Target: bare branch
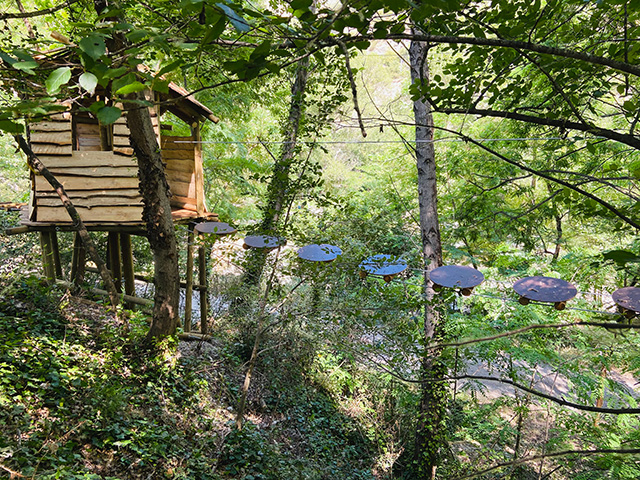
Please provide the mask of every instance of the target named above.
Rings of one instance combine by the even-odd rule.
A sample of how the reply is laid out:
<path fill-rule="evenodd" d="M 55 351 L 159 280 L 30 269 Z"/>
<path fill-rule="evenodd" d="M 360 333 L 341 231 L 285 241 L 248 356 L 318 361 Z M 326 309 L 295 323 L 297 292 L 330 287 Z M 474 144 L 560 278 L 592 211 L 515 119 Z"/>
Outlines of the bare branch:
<path fill-rule="evenodd" d="M 0 14 L 0 20 L 19 19 L 31 18 L 45 15 L 49 14 L 54 13 L 78 2 L 80 0 L 67 0 L 67 1 L 54 7 L 46 9 L 28 12 L 10 13 Z"/>
<path fill-rule="evenodd" d="M 475 478 L 505 467 L 512 467 L 533 461 L 541 460 L 549 458 L 558 458 L 572 455 L 589 456 L 593 455 L 610 454 L 635 455 L 640 453 L 640 448 L 635 448 L 631 449 L 602 449 L 580 450 L 568 450 L 525 457 L 520 458 L 513 461 L 497 464 L 487 469 L 475 472 L 471 474 L 455 478 L 454 480 L 463 480 Z"/>

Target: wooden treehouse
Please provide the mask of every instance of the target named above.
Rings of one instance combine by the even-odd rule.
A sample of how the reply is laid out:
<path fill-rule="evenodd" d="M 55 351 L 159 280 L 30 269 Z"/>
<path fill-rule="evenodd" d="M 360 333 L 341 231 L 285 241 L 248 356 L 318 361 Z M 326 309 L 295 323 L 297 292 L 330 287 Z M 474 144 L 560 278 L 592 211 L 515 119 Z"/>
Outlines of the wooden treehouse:
<path fill-rule="evenodd" d="M 112 125 L 101 129 L 96 119 L 87 112 L 72 110 L 28 126 L 29 140 L 32 151 L 63 185 L 88 230 L 108 232 L 107 263 L 120 290 L 124 279 L 124 293 L 129 296 L 135 296 L 133 262 L 130 235 L 145 235 L 145 225 L 142 219 L 142 199 L 139 189 L 137 162 L 129 140 L 129 130 L 124 116 Z M 218 121 L 211 111 L 178 86 L 170 84 L 168 94 L 158 94 L 154 99 L 155 108 L 149 109 L 159 144 L 171 193 L 172 216 L 175 223 L 192 225 L 197 221 L 218 219 L 216 214 L 208 212 L 204 195 L 203 159 L 200 138 L 200 126 L 205 120 Z M 58 195 L 41 175 L 31 172 L 30 201 L 22 211 L 21 226 L 10 233 L 40 231 L 45 275 L 53 281 L 62 276 L 56 231 L 74 230 L 70 218 Z M 71 281 L 76 282 L 83 280 L 85 256 L 80 240 L 76 234 L 71 269 Z M 188 136 L 171 135 L 171 126 L 162 124 L 161 116 L 168 111 L 186 123 L 192 133 Z"/>

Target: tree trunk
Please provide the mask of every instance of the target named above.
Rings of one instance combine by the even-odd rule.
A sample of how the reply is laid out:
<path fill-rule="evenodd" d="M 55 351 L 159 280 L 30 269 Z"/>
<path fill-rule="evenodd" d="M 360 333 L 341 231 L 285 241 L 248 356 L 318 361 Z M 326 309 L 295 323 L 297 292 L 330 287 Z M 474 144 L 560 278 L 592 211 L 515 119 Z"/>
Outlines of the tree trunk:
<path fill-rule="evenodd" d="M 291 200 L 291 196 L 296 192 L 291 192 L 291 169 L 294 162 L 299 129 L 304 110 L 304 95 L 308 78 L 309 58 L 305 57 L 298 63 L 294 82 L 291 89 L 291 101 L 287 120 L 283 127 L 283 144 L 278 158 L 275 162 L 271 179 L 267 189 L 267 198 L 259 231 L 269 234 L 277 233 L 280 221 L 284 210 Z M 256 286 L 265 265 L 266 255 L 262 250 L 254 249 L 250 254 L 246 263 L 246 271 L 244 282 L 246 286 Z"/>
<path fill-rule="evenodd" d="M 148 341 L 156 340 L 176 333 L 179 317 L 179 295 L 180 281 L 178 267 L 178 256 L 176 239 L 169 198 L 170 192 L 155 131 L 152 124 L 149 109 L 141 106 L 148 100 L 142 92 L 130 95 L 124 103 L 128 128 L 130 132 L 130 141 L 137 159 L 140 190 L 143 200 L 143 220 L 146 225 L 146 233 L 153 253 L 155 290 L 152 322 L 147 337 Z M 121 51 L 131 43 L 119 32 L 106 40 L 108 49 L 112 52 Z M 95 10 L 99 14 L 106 10 L 110 0 L 94 0 Z M 109 20 L 122 21 L 119 17 L 110 17 Z"/>
<path fill-rule="evenodd" d="M 179 317 L 179 280 L 177 247 L 174 227 L 171 215 L 170 194 L 159 147 L 151 120 L 148 108 L 141 108 L 137 103 L 125 103 L 124 107 L 127 111 L 127 124 L 131 133 L 130 138 L 138 163 L 139 171 L 140 189 L 143 199 L 143 219 L 146 224 L 146 229 L 154 260 L 154 280 L 155 288 L 153 318 L 147 338 L 149 340 L 175 334 Z M 144 101 L 143 93 L 138 93 L 137 100 Z"/>
<path fill-rule="evenodd" d="M 424 341 L 426 345 L 442 340 L 444 327 L 444 319 L 436 307 L 435 293 L 428 272 L 442 265 L 442 255 L 437 206 L 437 194 L 433 120 L 430 105 L 423 97 L 414 101 L 413 105 L 416 127 L 416 145 L 415 149 L 418 175 L 418 189 L 420 224 L 421 235 L 425 265 L 424 280 L 425 308 L 424 315 Z M 444 441 L 444 430 L 443 425 L 445 409 L 446 386 L 444 382 L 434 381 L 445 376 L 446 368 L 440 360 L 440 351 L 425 350 L 421 362 L 421 395 L 417 420 L 413 459 L 414 478 L 421 480 L 435 478 L 439 457 L 439 453 Z M 429 73 L 427 60 L 428 48 L 424 43 L 412 42 L 409 49 L 412 83 L 427 83 Z"/>

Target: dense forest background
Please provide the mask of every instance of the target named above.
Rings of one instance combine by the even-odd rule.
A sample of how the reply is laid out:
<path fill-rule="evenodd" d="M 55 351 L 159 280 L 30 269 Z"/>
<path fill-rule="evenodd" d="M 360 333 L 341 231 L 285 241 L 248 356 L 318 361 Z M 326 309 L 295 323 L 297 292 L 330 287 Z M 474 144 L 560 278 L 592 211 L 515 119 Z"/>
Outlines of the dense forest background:
<path fill-rule="evenodd" d="M 610 295 L 618 288 L 637 285 L 640 262 L 637 58 L 640 9 L 634 2 L 580 2 L 414 3 L 397 1 L 328 5 L 297 0 L 259 5 L 241 2 L 26 2 L 1 1 L 0 202 L 27 202 L 31 163 L 15 142 L 25 123 L 55 113 L 61 100 L 89 97 L 91 87 L 70 71 L 88 73 L 132 103 L 143 88 L 160 89 L 167 78 L 191 92 L 221 120 L 202 127 L 207 206 L 240 232 L 230 237 L 202 238 L 208 255 L 209 336 L 184 335 L 184 324 L 165 338 L 148 339 L 156 313 L 144 308 L 127 311 L 90 292 L 103 281 L 90 272 L 83 289 L 76 291 L 43 280 L 39 240 L 34 232 L 0 238 L 0 478 L 131 479 L 154 478 L 211 479 L 633 479 L 640 478 L 639 365 L 636 317 L 618 313 Z M 425 272 L 437 265 L 425 255 L 422 169 L 415 166 L 423 144 L 433 144 L 441 263 L 477 267 L 487 279 L 467 297 L 449 288 L 435 294 Z M 573 282 L 579 293 L 561 312 L 548 303 L 520 304 L 511 286 L 518 280 L 538 274 Z M 359 275 L 364 258 L 383 253 L 404 259 L 409 267 L 391 281 Z M 287 237 L 286 246 L 263 255 L 242 248 L 242 237 L 257 231 Z M 312 243 L 337 245 L 343 253 L 332 263 L 308 263 L 296 257 L 298 248 Z M 139 236 L 133 240 L 137 273 L 153 278 L 154 246 Z M 422 60 L 430 77 L 412 81 L 413 44 L 429 45 Z M 176 226 L 180 278 L 186 277 L 187 228 Z M 69 275 L 74 235 L 59 233 L 65 277 Z M 70 65 L 43 68 L 37 52 L 54 57 L 62 47 Z M 19 213 L 0 211 L 2 230 L 19 225 Z M 162 119 L 179 136 L 190 127 L 168 113 Z M 140 280 L 135 286 L 139 297 L 154 299 L 154 284 Z M 416 101 L 432 106 L 433 120 L 416 119 Z M 416 125 L 433 131 L 434 141 L 416 142 Z M 114 122 L 98 104 L 91 112 L 104 124 Z M 139 60 L 165 77 L 139 74 Z M 105 235 L 92 233 L 104 257 Z M 425 397 L 435 399 L 438 408 L 424 409 Z M 184 318 L 184 292 L 180 291 L 180 318 Z M 194 307 L 194 326 L 202 320 Z"/>

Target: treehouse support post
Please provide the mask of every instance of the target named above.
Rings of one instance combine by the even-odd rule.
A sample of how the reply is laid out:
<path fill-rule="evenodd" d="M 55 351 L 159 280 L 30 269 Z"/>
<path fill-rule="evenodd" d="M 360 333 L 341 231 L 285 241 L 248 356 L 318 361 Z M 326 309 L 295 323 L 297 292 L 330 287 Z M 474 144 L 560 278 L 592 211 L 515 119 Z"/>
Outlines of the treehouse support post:
<path fill-rule="evenodd" d="M 108 232 L 108 265 L 112 273 L 113 280 L 117 290 L 121 293 L 122 291 L 122 268 L 120 260 L 121 256 L 119 239 L 119 235 L 114 232 Z"/>
<path fill-rule="evenodd" d="M 84 281 L 85 270 L 86 254 L 85 248 L 79 233 L 74 233 L 74 239 L 70 279 L 75 288 L 79 288 Z"/>
<path fill-rule="evenodd" d="M 186 281 L 185 296 L 185 307 L 184 324 L 183 328 L 185 333 L 191 332 L 192 312 L 193 284 L 194 244 L 194 223 L 192 222 L 188 226 L 187 247 Z"/>
<path fill-rule="evenodd" d="M 63 277 L 59 247 L 58 239 L 56 230 L 51 230 L 49 233 L 50 236 L 53 255 L 54 266 L 56 275 L 56 277 L 62 279 Z"/>
<path fill-rule="evenodd" d="M 53 247 L 51 240 L 51 237 L 48 231 L 40 231 L 40 239 L 42 254 L 43 268 L 45 276 L 48 282 L 55 283 L 56 279 L 56 271 L 54 258 Z"/>
<path fill-rule="evenodd" d="M 203 335 L 207 334 L 208 302 L 208 291 L 206 265 L 206 251 L 203 243 L 199 248 L 199 281 L 201 320 L 201 332 Z"/>
<path fill-rule="evenodd" d="M 124 279 L 124 294 L 133 297 L 135 296 L 135 277 L 132 248 L 131 239 L 131 235 L 127 233 L 120 233 L 119 236 L 122 261 L 122 271 Z M 126 308 L 132 309 L 135 305 L 125 300 L 125 304 Z"/>

